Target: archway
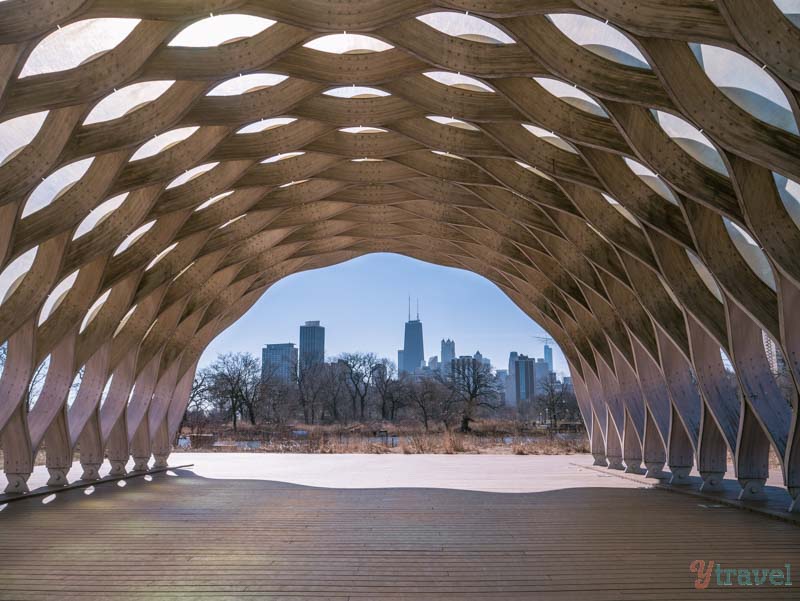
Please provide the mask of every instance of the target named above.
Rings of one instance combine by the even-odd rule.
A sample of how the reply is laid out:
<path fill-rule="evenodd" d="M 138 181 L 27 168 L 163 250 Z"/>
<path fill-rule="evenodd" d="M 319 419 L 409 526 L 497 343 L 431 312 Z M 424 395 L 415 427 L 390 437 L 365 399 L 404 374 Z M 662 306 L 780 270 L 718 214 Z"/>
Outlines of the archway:
<path fill-rule="evenodd" d="M 800 429 L 797 424 L 798 336 L 795 315 L 800 284 L 798 215 L 797 28 L 777 4 L 721 1 L 705 6 L 623 2 L 503 3 L 491 11 L 469 0 L 447 3 L 470 14 L 446 13 L 429 2 L 340 4 L 315 0 L 301 6 L 218 1 L 165 8 L 159 3 L 11 2 L 0 3 L 1 81 L 0 252 L 6 284 L 0 309 L 0 340 L 7 340 L 8 356 L 0 384 L 0 422 L 10 491 L 23 491 L 35 449 L 44 441 L 53 484 L 61 482 L 77 443 L 88 478 L 107 454 L 118 472 L 131 453 L 143 469 L 152 455 L 164 465 L 200 352 L 214 336 L 238 318 L 274 282 L 287 274 L 382 250 L 469 269 L 490 278 L 558 341 L 568 359 L 598 462 L 635 468 L 642 460 L 656 477 L 666 462 L 676 483 L 697 463 L 709 488 L 718 485 L 730 449 L 745 497 L 760 495 L 770 446 L 781 460 L 785 483 L 795 497 L 800 491 Z M 34 369 L 48 356 L 49 366 L 41 397 L 29 415 L 21 402 Z M 68 388 L 79 370 L 85 374 L 75 401 L 67 412 Z M 728 377 L 721 352 L 729 356 L 736 376 Z"/>

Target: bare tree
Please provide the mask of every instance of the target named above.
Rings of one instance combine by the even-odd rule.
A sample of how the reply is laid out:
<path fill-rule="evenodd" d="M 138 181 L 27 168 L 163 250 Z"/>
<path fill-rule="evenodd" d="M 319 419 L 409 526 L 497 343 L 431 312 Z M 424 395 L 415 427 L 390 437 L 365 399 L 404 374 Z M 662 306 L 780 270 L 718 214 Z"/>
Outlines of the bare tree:
<path fill-rule="evenodd" d="M 396 370 L 394 363 L 383 357 L 375 366 L 373 372 L 373 388 L 376 394 L 381 417 L 382 420 L 394 420 L 397 412 L 402 404 L 402 395 L 399 394 L 398 382 L 395 378 Z"/>
<path fill-rule="evenodd" d="M 557 380 L 553 375 L 541 383 L 537 383 L 541 392 L 535 398 L 536 408 L 545 421 L 550 423 L 553 428 L 557 428 L 560 421 L 579 419 L 579 409 L 575 395 L 566 389 L 563 383 Z"/>
<path fill-rule="evenodd" d="M 259 361 L 251 353 L 226 353 L 218 356 L 217 360 L 209 367 L 210 391 L 214 396 L 218 408 L 232 420 L 234 432 L 237 430 L 238 419 L 247 412 L 252 424 L 256 424 L 257 407 L 261 394 L 260 371 Z"/>
<path fill-rule="evenodd" d="M 345 401 L 347 393 L 347 369 L 344 364 L 337 362 L 327 363 L 323 372 L 324 403 L 322 420 L 326 419 L 324 413 L 327 412 L 333 422 L 338 423 L 343 419 L 341 404 Z"/>
<path fill-rule="evenodd" d="M 296 381 L 287 381 L 281 374 L 281 365 L 268 362 L 262 365 L 259 386 L 259 408 L 265 419 L 271 419 L 277 423 L 281 423 L 286 420 L 293 409 L 292 405 L 295 397 L 291 388 Z M 296 365 L 292 365 L 290 372 L 297 374 Z"/>
<path fill-rule="evenodd" d="M 323 402 L 330 380 L 326 372 L 331 367 L 323 363 L 310 363 L 298 372 L 297 381 L 298 400 L 303 413 L 304 423 L 313 424 L 321 417 Z"/>
<path fill-rule="evenodd" d="M 446 377 L 445 382 L 452 392 L 460 407 L 460 428 L 463 433 L 471 430 L 470 423 L 474 421 L 481 407 L 493 410 L 500 408 L 499 395 L 494 376 L 491 372 L 491 367 L 473 358 L 465 358 L 454 361 Z"/>
<path fill-rule="evenodd" d="M 452 388 L 448 386 L 440 379 L 429 377 L 425 377 L 418 380 L 410 377 L 404 377 L 399 382 L 403 396 L 407 404 L 422 423 L 427 431 L 434 422 L 441 421 L 448 430 L 456 407 L 456 397 Z"/>
<path fill-rule="evenodd" d="M 337 361 L 343 365 L 347 380 L 349 393 L 351 398 L 352 416 L 354 420 L 364 420 L 366 416 L 367 397 L 372 383 L 375 367 L 378 363 L 377 356 L 373 353 L 343 353 Z"/>
<path fill-rule="evenodd" d="M 211 382 L 211 374 L 209 368 L 204 368 L 196 372 L 193 382 L 188 401 L 186 410 L 184 413 L 179 430 L 185 426 L 190 427 L 194 433 L 197 428 L 203 427 L 208 421 L 208 413 L 212 405 L 209 397 Z"/>

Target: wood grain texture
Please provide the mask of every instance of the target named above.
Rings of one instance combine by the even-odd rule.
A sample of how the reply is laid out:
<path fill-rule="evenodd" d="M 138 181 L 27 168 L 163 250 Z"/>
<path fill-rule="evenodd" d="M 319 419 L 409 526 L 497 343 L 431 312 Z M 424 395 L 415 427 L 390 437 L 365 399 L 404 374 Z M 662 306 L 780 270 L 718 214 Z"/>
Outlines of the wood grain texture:
<path fill-rule="evenodd" d="M 103 484 L 87 497 L 83 490 L 65 491 L 45 506 L 38 498 L 11 503 L 0 514 L 0 599 L 203 599 L 516 599 L 692 599 L 700 595 L 735 599 L 795 599 L 795 589 L 738 587 L 695 591 L 689 565 L 694 559 L 714 560 L 724 567 L 777 567 L 800 563 L 797 526 L 695 497 L 651 489 L 642 484 L 575 467 L 587 458 L 488 456 L 304 456 L 200 455 L 197 473 L 226 472 L 233 479 L 214 479 L 180 469 L 178 478 L 155 473 L 151 482 L 135 477 L 124 488 Z M 279 481 L 286 469 L 295 483 Z M 266 479 L 236 480 L 237 475 Z M 390 481 L 403 487 L 383 487 Z"/>

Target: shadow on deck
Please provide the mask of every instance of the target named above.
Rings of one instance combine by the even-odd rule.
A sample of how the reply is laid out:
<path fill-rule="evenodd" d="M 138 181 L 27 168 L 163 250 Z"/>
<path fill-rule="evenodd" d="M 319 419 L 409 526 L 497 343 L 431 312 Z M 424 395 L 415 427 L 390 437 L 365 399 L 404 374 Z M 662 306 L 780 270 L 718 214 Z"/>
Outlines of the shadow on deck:
<path fill-rule="evenodd" d="M 432 600 L 465 599 L 637 600 L 695 598 L 699 595 L 728 599 L 797 598 L 796 587 L 717 587 L 713 579 L 705 593 L 694 590 L 689 565 L 695 559 L 713 560 L 724 567 L 779 568 L 790 562 L 800 580 L 800 531 L 795 526 L 729 507 L 649 488 L 589 487 L 530 493 L 502 493 L 430 488 L 384 488 L 362 489 L 319 488 L 276 481 L 209 479 L 184 469 L 129 479 L 124 487 L 108 484 L 59 492 L 44 505 L 41 497 L 8 504 L 0 514 L 0 599 L 199 598 L 228 599 L 397 599 Z"/>

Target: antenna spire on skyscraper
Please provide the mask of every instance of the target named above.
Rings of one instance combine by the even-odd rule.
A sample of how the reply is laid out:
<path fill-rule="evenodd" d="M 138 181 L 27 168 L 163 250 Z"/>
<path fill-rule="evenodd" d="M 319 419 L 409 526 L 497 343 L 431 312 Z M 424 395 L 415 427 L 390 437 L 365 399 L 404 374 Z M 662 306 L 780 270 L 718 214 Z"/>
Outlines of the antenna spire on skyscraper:
<path fill-rule="evenodd" d="M 410 294 L 408 297 L 408 321 L 411 321 L 411 303 Z"/>
<path fill-rule="evenodd" d="M 419 321 L 419 299 L 417 299 L 417 321 Z"/>

